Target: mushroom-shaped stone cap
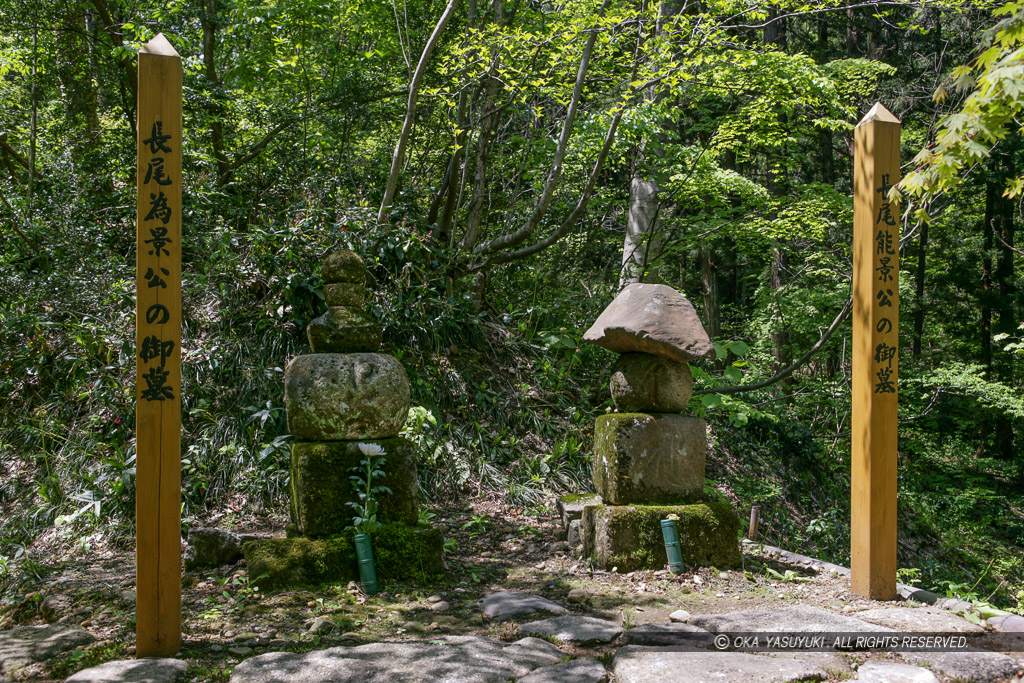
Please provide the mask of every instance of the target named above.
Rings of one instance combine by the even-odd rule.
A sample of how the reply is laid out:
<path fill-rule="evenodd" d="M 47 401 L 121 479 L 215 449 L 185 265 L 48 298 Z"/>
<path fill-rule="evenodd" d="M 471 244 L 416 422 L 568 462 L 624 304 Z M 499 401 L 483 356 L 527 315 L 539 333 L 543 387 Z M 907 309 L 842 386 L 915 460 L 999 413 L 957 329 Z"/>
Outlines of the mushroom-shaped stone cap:
<path fill-rule="evenodd" d="M 353 251 L 345 249 L 329 254 L 322 265 L 321 275 L 323 283 L 358 282 L 365 282 L 366 268 L 361 258 Z"/>
<path fill-rule="evenodd" d="M 691 302 L 673 288 L 658 284 L 635 283 L 626 287 L 600 315 L 593 325 L 584 335 L 584 341 L 621 353 L 643 352 L 660 356 L 681 363 L 700 358 L 715 358 L 714 348 Z"/>

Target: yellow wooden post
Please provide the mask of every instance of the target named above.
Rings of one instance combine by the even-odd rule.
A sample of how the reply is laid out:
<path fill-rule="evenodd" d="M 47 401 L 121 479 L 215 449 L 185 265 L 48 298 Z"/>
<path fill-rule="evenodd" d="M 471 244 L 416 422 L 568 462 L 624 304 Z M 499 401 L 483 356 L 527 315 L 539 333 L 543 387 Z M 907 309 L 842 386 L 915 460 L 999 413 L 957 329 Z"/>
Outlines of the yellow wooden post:
<path fill-rule="evenodd" d="M 136 607 L 137 657 L 172 656 L 180 649 L 181 601 L 180 513 L 180 447 L 181 217 L 182 73 L 180 56 L 161 33 L 146 44 L 138 54 L 137 123 L 137 220 L 136 417 L 137 471 L 136 486 L 137 584 Z"/>
<path fill-rule="evenodd" d="M 852 433 L 851 476 L 851 587 L 854 592 L 870 599 L 887 600 L 896 599 L 898 332 L 899 299 L 898 294 L 900 215 L 896 202 L 889 200 L 888 191 L 900 181 L 900 121 L 880 103 L 876 103 L 855 129 L 853 275 Z"/>

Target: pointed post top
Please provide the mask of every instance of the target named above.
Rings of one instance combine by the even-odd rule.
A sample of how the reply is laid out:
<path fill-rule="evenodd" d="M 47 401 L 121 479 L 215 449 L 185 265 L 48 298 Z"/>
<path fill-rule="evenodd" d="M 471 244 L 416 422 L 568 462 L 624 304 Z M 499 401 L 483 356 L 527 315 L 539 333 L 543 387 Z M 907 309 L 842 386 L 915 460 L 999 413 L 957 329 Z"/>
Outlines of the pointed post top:
<path fill-rule="evenodd" d="M 873 122 L 893 123 L 898 124 L 902 122 L 893 114 L 880 102 L 876 102 L 872 108 L 868 112 L 857 125 L 858 127 L 865 124 Z"/>
<path fill-rule="evenodd" d="M 171 44 L 162 33 L 159 33 L 149 41 L 140 49 L 140 53 L 168 57 L 180 58 L 180 55 L 175 50 Z"/>

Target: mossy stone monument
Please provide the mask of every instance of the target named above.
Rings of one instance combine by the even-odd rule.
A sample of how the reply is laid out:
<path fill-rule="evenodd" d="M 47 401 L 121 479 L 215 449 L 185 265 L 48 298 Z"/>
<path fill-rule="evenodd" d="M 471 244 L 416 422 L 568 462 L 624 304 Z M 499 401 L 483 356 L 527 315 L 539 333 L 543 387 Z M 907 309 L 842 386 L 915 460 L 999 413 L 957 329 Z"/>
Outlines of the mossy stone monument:
<path fill-rule="evenodd" d="M 313 353 L 292 358 L 285 371 L 284 399 L 289 430 L 295 438 L 291 448 L 289 538 L 251 541 L 243 547 L 251 577 L 267 588 L 349 581 L 358 576 L 356 555 L 350 528 L 355 512 L 349 504 L 360 500 L 349 476 L 365 457 L 359 444 L 374 444 L 384 450 L 384 477 L 373 484 L 387 486 L 391 492 L 380 499 L 376 517 L 382 526 L 372 537 L 377 563 L 377 576 L 382 579 L 430 579 L 444 574 L 443 539 L 439 530 L 418 523 L 419 493 L 414 443 L 399 437 L 411 403 L 410 385 L 403 367 L 394 356 L 378 353 L 382 337 L 381 325 L 360 307 L 365 299 L 366 268 L 353 251 L 343 250 L 329 255 L 321 267 L 328 312 L 311 322 L 306 331 Z"/>
<path fill-rule="evenodd" d="M 664 568 L 667 559 L 659 521 L 676 514 L 683 560 L 690 567 L 709 566 L 724 568 L 740 564 L 739 520 L 728 504 L 706 501 L 704 492 L 706 441 L 706 425 L 703 419 L 682 414 L 692 394 L 692 377 L 687 361 L 714 356 L 714 348 L 691 303 L 677 291 L 664 285 L 636 283 L 625 288 L 584 335 L 584 340 L 622 354 L 613 369 L 610 390 L 618 412 L 599 417 L 595 423 L 593 482 L 602 503 L 583 507 L 580 531 L 585 554 L 591 556 L 599 567 L 621 571 Z"/>

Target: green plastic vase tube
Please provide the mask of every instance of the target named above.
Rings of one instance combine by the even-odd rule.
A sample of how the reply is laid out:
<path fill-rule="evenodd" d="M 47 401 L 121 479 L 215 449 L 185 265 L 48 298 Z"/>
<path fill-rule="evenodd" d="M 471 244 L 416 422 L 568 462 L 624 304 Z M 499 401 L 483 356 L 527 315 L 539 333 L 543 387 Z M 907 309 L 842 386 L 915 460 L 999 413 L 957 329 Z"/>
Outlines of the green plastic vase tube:
<path fill-rule="evenodd" d="M 683 572 L 683 564 L 679 539 L 677 522 L 673 519 L 661 520 L 661 528 L 665 545 L 669 569 L 672 574 L 679 574 Z"/>
<path fill-rule="evenodd" d="M 355 545 L 361 588 L 365 594 L 372 595 L 377 593 L 378 586 L 370 537 L 366 534 L 359 533 L 354 536 Z"/>

